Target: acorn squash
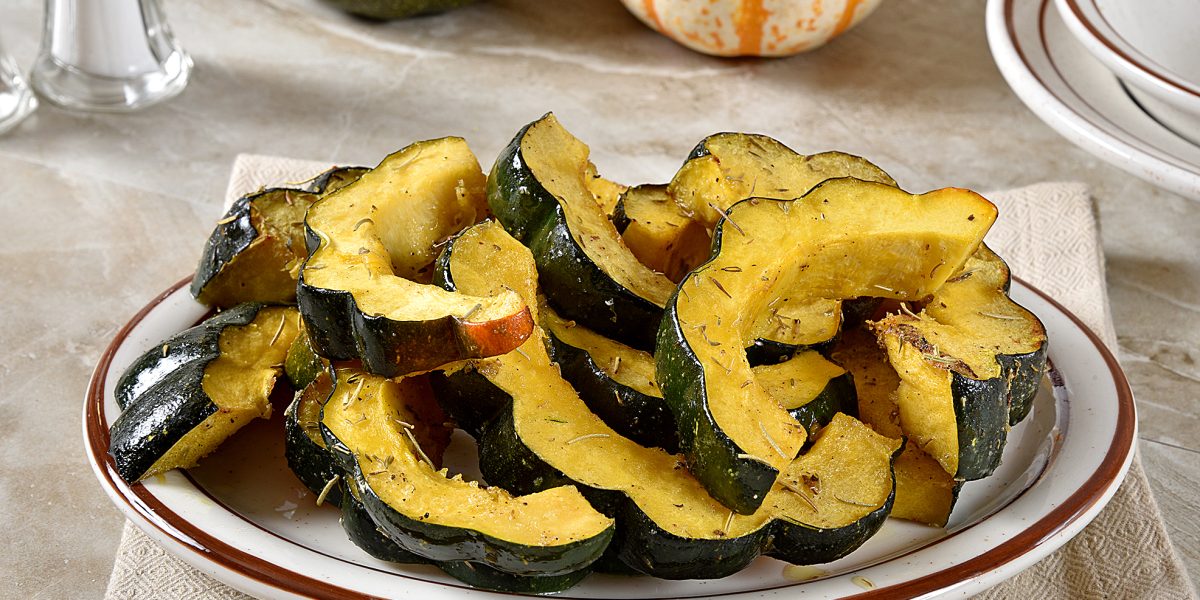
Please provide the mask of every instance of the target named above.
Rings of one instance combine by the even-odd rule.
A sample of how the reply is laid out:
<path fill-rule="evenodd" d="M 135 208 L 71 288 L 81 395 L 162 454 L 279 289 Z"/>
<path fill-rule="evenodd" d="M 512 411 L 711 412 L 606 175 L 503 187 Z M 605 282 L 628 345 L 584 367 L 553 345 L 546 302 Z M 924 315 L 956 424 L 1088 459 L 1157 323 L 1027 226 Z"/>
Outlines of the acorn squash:
<path fill-rule="evenodd" d="M 333 192 L 357 179 L 367 169 L 356 167 L 343 167 L 330 170 L 296 188 L 269 188 L 237 199 L 217 224 L 206 243 L 190 288 L 192 295 L 205 305 L 229 307 L 242 302 L 295 303 L 296 283 L 301 264 L 306 257 L 303 222 L 306 209 L 320 197 Z"/>
<path fill-rule="evenodd" d="M 769 136 L 743 133 L 717 133 L 700 141 L 668 186 L 668 195 L 688 214 L 711 230 L 730 206 L 749 197 L 780 199 L 799 198 L 825 179 L 849 177 L 895 186 L 895 182 L 886 172 L 863 158 L 835 151 L 804 156 Z M 768 364 L 780 361 L 805 348 L 819 349 L 832 343 L 842 324 L 842 303 L 841 299 L 783 298 L 776 300 L 769 310 L 757 315 L 753 333 L 753 343 L 747 349 L 751 364 Z"/>
<path fill-rule="evenodd" d="M 830 355 L 853 375 L 857 391 L 859 419 L 886 437 L 899 438 L 904 436 L 896 396 L 900 383 L 900 378 L 888 362 L 886 353 L 872 333 L 863 328 L 848 329 Z M 911 438 L 895 462 L 896 496 L 891 516 L 939 527 L 945 527 L 963 484 L 949 474 Z"/>
<path fill-rule="evenodd" d="M 1003 261 L 984 246 L 948 282 L 931 297 L 919 314 L 911 311 L 893 314 L 871 325 L 886 348 L 889 360 L 901 380 L 897 393 L 901 425 L 906 433 L 958 480 L 976 480 L 990 475 L 1000 463 L 1010 421 L 1024 411 L 1035 393 L 1045 368 L 1046 332 L 1036 317 L 1007 297 L 1008 273 Z"/>
<path fill-rule="evenodd" d="M 124 410 L 111 426 L 109 449 L 117 473 L 129 483 L 176 468 L 189 468 L 252 419 L 271 415 L 270 396 L 288 348 L 299 330 L 299 316 L 294 308 L 247 303 L 221 312 L 196 326 L 170 337 L 135 360 L 118 382 L 114 394 Z"/>
<path fill-rule="evenodd" d="M 488 180 L 488 202 L 492 212 L 513 237 L 530 248 L 536 261 L 542 291 L 560 314 L 614 339 L 643 350 L 651 350 L 663 306 L 675 287 L 669 279 L 640 263 L 622 241 L 604 208 L 599 204 L 589 186 L 596 177 L 587 146 L 567 132 L 551 113 L 521 129 L 497 159 Z"/>
<path fill-rule="evenodd" d="M 560 317 L 547 307 L 539 308 L 539 321 L 546 334 L 553 361 L 558 364 L 563 376 L 576 390 L 591 410 L 618 433 L 646 446 L 659 447 L 673 453 L 679 449 L 674 418 L 657 385 L 653 356 L 616 342 Z M 844 369 L 830 362 L 814 351 L 804 351 L 781 363 L 753 367 L 753 371 L 766 391 L 811 433 L 828 423 L 838 411 L 854 416 L 857 412 L 853 379 Z"/>
<path fill-rule="evenodd" d="M 751 371 L 743 351 L 754 319 L 780 297 L 838 300 L 863 296 L 921 299 L 935 291 L 973 253 L 997 215 L 994 205 L 971 191 L 950 188 L 913 196 L 891 185 L 846 178 L 825 181 L 795 201 L 749 199 L 734 206 L 715 231 L 712 259 L 687 275 L 668 304 L 659 332 L 656 358 L 658 383 L 676 419 L 682 448 L 694 473 L 718 500 L 744 515 L 755 511 L 781 469 L 794 459 L 806 440 L 806 430 L 766 393 Z"/>
<path fill-rule="evenodd" d="M 531 337 L 515 352 L 475 362 L 476 372 L 510 397 L 508 406 L 484 427 L 480 440 L 480 467 L 488 481 L 522 494 L 575 483 L 598 510 L 617 519 L 616 554 L 628 567 L 661 578 L 714 578 L 737 572 L 762 552 L 796 563 L 827 562 L 850 552 L 879 527 L 890 509 L 893 489 L 891 462 L 900 442 L 879 436 L 848 416 L 836 415 L 807 456 L 791 463 L 762 512 L 739 517 L 711 497 L 701 484 L 685 469 L 681 457 L 641 445 L 620 435 L 593 413 L 560 374 L 540 337 Z M 510 258 L 498 243 L 491 262 L 456 248 L 462 237 L 450 244 L 448 264 L 449 278 L 460 291 L 483 295 L 501 287 L 515 290 L 532 303 L 537 291 L 531 265 L 518 265 L 525 253 L 513 252 Z"/>
<path fill-rule="evenodd" d="M 689 271 L 706 260 L 709 255 L 711 239 L 703 224 L 694 219 L 672 200 L 664 185 L 641 185 L 630 188 L 622 195 L 612 214 L 612 221 L 621 235 L 621 239 L 637 259 L 649 268 L 666 276 L 671 282 L 677 282 Z"/>
<path fill-rule="evenodd" d="M 994 357 L 1000 366 L 1002 378 L 1008 382 L 1009 425 L 1017 425 L 1029 412 L 1047 367 L 1047 338 L 1044 326 L 1034 314 L 1008 298 L 1011 276 L 1007 264 L 986 245 L 982 245 L 976 253 L 951 280 L 923 305 L 926 313 L 941 323 L 966 331 L 999 347 Z"/>
<path fill-rule="evenodd" d="M 694 147 L 687 159 L 668 185 L 667 193 L 683 210 L 713 230 L 729 208 L 747 198 L 793 199 L 801 197 L 818 184 L 828 179 L 849 177 L 895 186 L 896 182 L 878 166 L 860 157 L 836 151 L 824 152 L 807 156 L 798 153 L 774 138 L 758 134 L 724 132 L 708 136 Z"/>
<path fill-rule="evenodd" d="M 400 564 L 433 564 L 448 574 L 476 588 L 514 593 L 543 594 L 561 591 L 573 586 L 590 572 L 590 567 L 562 575 L 517 575 L 498 570 L 479 562 L 467 561 L 449 561 L 435 562 L 409 551 L 386 535 L 374 522 L 359 497 L 357 487 L 351 485 L 341 501 L 341 523 L 349 539 L 364 552 L 377 559 Z"/>
<path fill-rule="evenodd" d="M 427 371 L 464 358 L 490 356 L 511 350 L 528 336 L 534 322 L 518 295 L 504 291 L 487 298 L 448 293 L 440 288 L 410 280 L 429 269 L 436 243 L 482 216 L 483 177 L 476 160 L 461 138 L 445 138 L 414 144 L 394 154 L 353 183 L 312 205 L 305 220 L 309 255 L 300 274 L 296 295 L 311 343 L 320 355 L 337 360 L 360 358 L 369 372 L 391 377 Z"/>
<path fill-rule="evenodd" d="M 321 419 L 322 434 L 375 524 L 390 538 L 405 549 L 433 561 L 476 561 L 507 573 L 521 575 L 564 575 L 585 568 L 603 552 L 612 535 L 613 521 L 594 511 L 574 488 L 564 487 L 517 498 L 498 488 L 485 488 L 439 469 L 448 434 L 440 417 L 421 416 L 438 407 L 424 378 L 390 380 L 348 367 L 337 368 L 333 393 L 324 406 Z"/>
<path fill-rule="evenodd" d="M 284 412 L 285 432 L 285 458 L 290 469 L 297 477 L 321 502 L 337 506 L 342 502 L 344 486 L 341 482 L 342 470 L 337 464 L 332 453 L 327 447 L 320 430 L 320 417 L 321 411 L 332 390 L 332 379 L 329 371 L 322 371 L 297 393 Z"/>

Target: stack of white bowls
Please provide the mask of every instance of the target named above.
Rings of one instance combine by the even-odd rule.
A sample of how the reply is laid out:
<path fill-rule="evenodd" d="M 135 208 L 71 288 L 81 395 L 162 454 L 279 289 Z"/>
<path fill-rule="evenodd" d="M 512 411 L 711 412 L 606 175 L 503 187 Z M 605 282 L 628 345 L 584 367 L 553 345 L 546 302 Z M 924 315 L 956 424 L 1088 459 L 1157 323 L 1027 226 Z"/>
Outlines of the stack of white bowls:
<path fill-rule="evenodd" d="M 1178 134 L 1194 143 L 1200 144 L 1200 0 L 1055 0 L 1060 14 L 1071 32 L 1087 50 L 1125 83 L 1128 91 L 1147 113 Z"/>
<path fill-rule="evenodd" d="M 1200 0 L 988 0 L 987 19 L 988 41 L 997 66 L 1018 97 L 1047 124 L 1078 146 L 1120 169 L 1178 194 L 1200 201 Z"/>

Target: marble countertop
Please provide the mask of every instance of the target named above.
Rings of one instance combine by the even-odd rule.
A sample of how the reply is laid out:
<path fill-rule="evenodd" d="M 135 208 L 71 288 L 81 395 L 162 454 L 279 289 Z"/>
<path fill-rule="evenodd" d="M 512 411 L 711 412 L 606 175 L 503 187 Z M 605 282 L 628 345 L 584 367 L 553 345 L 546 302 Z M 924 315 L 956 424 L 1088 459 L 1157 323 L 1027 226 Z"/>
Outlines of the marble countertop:
<path fill-rule="evenodd" d="M 1066 142 L 1027 110 L 1005 84 L 986 49 L 983 0 L 889 0 L 858 28 L 818 52 L 782 60 L 718 60 L 692 53 L 643 27 L 615 1 L 491 0 L 447 15 L 382 25 L 348 19 L 311 0 L 166 2 L 173 29 L 197 63 L 189 88 L 177 99 L 134 115 L 76 115 L 46 107 L 0 142 L 0 357 L 0 438 L 0 521 L 7 523 L 0 596 L 27 598 L 100 597 L 106 584 L 122 521 L 89 472 L 79 434 L 82 399 L 92 367 L 113 334 L 148 299 L 192 270 L 220 206 L 233 158 L 240 151 L 369 165 L 412 140 L 455 134 L 465 136 L 480 157 L 494 156 L 520 126 L 550 110 L 593 148 L 593 159 L 607 176 L 624 182 L 665 181 L 697 140 L 718 130 L 765 132 L 804 152 L 837 149 L 869 157 L 914 192 L 952 184 L 987 191 L 1052 180 L 1079 180 L 1091 185 L 1100 217 L 1120 358 L 1138 398 L 1142 458 L 1171 535 L 1194 581 L 1200 576 L 1200 521 L 1194 500 L 1200 483 L 1200 205 L 1129 176 Z M 41 33 L 41 0 L 11 0 L 0 9 L 0 38 L 22 66 L 32 64 Z"/>

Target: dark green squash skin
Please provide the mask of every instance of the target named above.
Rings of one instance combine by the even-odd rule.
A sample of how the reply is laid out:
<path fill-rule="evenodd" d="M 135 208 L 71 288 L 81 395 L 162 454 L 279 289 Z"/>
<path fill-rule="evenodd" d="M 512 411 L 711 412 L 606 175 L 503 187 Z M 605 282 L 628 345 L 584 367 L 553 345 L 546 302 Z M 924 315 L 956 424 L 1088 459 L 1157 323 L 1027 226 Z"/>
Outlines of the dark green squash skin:
<path fill-rule="evenodd" d="M 860 297 L 855 299 L 844 300 L 842 304 L 843 312 L 843 328 L 856 328 L 872 318 L 879 308 L 883 303 L 883 299 L 874 297 Z"/>
<path fill-rule="evenodd" d="M 741 571 L 760 555 L 768 539 L 769 526 L 743 536 L 726 539 L 696 539 L 680 537 L 662 530 L 631 500 L 622 504 L 618 520 L 619 536 L 618 557 L 627 566 L 646 575 L 670 580 L 722 578 Z"/>
<path fill-rule="evenodd" d="M 479 441 L 481 472 L 488 481 L 515 494 L 527 494 L 564 485 L 575 485 L 598 511 L 617 520 L 617 531 L 612 541 L 614 555 L 628 567 L 640 573 L 666 579 L 699 579 L 723 577 L 741 570 L 759 554 L 766 538 L 768 527 L 740 538 L 711 540 L 682 538 L 661 530 L 637 505 L 621 492 L 599 489 L 576 482 L 545 462 L 520 441 L 517 435 L 510 406 L 489 423 Z"/>
<path fill-rule="evenodd" d="M 1009 425 L 1014 426 L 1026 418 L 1032 408 L 1033 401 L 1037 394 L 1041 381 L 1047 370 L 1047 343 L 1043 343 L 1038 349 L 1030 353 L 1014 355 L 1003 355 L 997 356 L 1004 378 L 1009 381 L 1008 403 L 1009 407 Z"/>
<path fill-rule="evenodd" d="M 883 505 L 857 521 L 846 526 L 834 528 L 818 528 L 778 519 L 772 523 L 771 546 L 766 555 L 797 564 L 823 564 L 842 558 L 862 545 L 881 528 L 893 509 L 896 491 L 894 463 L 903 451 L 905 443 L 901 443 L 891 457 L 892 490 Z M 804 557 L 804 563 L 794 563 L 795 557 Z M 960 484 L 954 490 L 956 499 Z"/>
<path fill-rule="evenodd" d="M 765 365 L 777 364 L 788 360 L 798 353 L 807 350 L 812 350 L 824 353 L 828 352 L 840 339 L 840 333 L 829 340 L 815 344 L 792 344 L 764 338 L 755 339 L 745 350 L 748 362 L 751 367 Z"/>
<path fill-rule="evenodd" d="M 284 372 L 294 390 L 302 390 L 306 387 L 324 370 L 328 369 L 330 363 L 317 354 L 310 341 L 306 332 L 302 331 L 293 342 L 288 351 L 285 359 Z"/>
<path fill-rule="evenodd" d="M 248 325 L 264 305 L 247 302 L 217 314 L 196 326 L 174 335 L 137 358 L 117 382 L 115 397 L 124 410 L 110 428 L 109 452 L 117 472 L 127 483 L 134 483 L 181 439 L 220 409 L 203 390 L 202 383 L 206 366 L 220 355 L 219 338 L 227 327 Z"/>
<path fill-rule="evenodd" d="M 563 317 L 577 321 L 593 330 L 641 350 L 653 351 L 655 332 L 662 314 L 662 308 L 620 285 L 596 265 L 573 239 L 559 200 L 546 190 L 527 164 L 521 150 L 521 141 L 534 122 L 525 126 L 499 155 L 488 178 L 487 193 L 490 210 L 509 233 L 532 251 L 539 275 L 539 283 L 549 302 Z"/>
<path fill-rule="evenodd" d="M 778 470 L 760 461 L 737 458 L 743 451 L 722 431 L 709 410 L 706 397 L 704 368 L 689 346 L 678 321 L 675 302 L 676 293 L 668 305 L 658 333 L 658 350 L 655 355 L 657 380 L 664 397 L 675 418 L 681 449 L 688 460 L 690 470 L 717 501 L 741 514 L 751 514 L 758 509 L 778 475 Z M 720 228 L 714 240 L 714 256 L 719 252 L 720 234 Z M 693 402 L 672 402 L 668 398 L 697 399 Z"/>
<path fill-rule="evenodd" d="M 618 233 L 623 235 L 628 227 L 632 222 L 626 212 L 624 194 L 618 200 L 609 219 L 613 224 Z"/>
<path fill-rule="evenodd" d="M 573 346 L 557 338 L 552 330 L 546 329 L 551 359 L 559 364 L 563 378 L 570 382 L 590 410 L 621 435 L 647 447 L 659 447 L 674 455 L 678 449 L 678 437 L 676 433 L 674 419 L 669 408 L 661 397 L 651 396 L 617 382 L 599 367 L 585 349 Z"/>
<path fill-rule="evenodd" d="M 323 0 L 328 4 L 361 18 L 371 20 L 384 21 L 402 19 L 424 15 L 436 14 L 470 4 L 477 0 Z"/>
<path fill-rule="evenodd" d="M 329 481 L 343 472 L 335 462 L 334 456 L 323 444 L 311 439 L 298 419 L 300 404 L 304 398 L 298 393 L 285 410 L 284 416 L 285 426 L 285 458 L 290 469 L 296 476 L 312 493 L 320 495 Z M 340 481 L 328 491 L 324 501 L 334 506 L 342 502 L 344 485 Z"/>
<path fill-rule="evenodd" d="M 343 477 L 352 481 L 367 512 L 382 532 L 407 551 L 436 562 L 453 561 L 467 561 L 484 564 L 505 573 L 516 575 L 567 575 L 585 568 L 598 559 L 611 540 L 613 527 L 594 537 L 559 547 L 543 547 L 529 546 L 499 539 L 474 530 L 448 526 L 412 519 L 395 510 L 371 490 L 356 460 L 347 446 L 322 424 L 322 433 L 335 458 L 343 470 Z"/>
<path fill-rule="evenodd" d="M 545 462 L 522 443 L 516 433 L 511 410 L 506 409 L 486 427 L 480 442 L 480 471 L 489 482 L 519 494 L 526 494 L 562 485 L 575 485 L 597 510 L 616 519 L 617 529 L 609 550 L 628 569 L 662 579 L 707 579 L 724 577 L 742 570 L 762 553 L 795 564 L 818 564 L 835 560 L 852 552 L 878 531 L 892 510 L 895 494 L 894 466 L 892 470 L 892 490 L 882 506 L 856 522 L 839 528 L 822 529 L 777 519 L 758 530 L 739 537 L 723 539 L 694 539 L 680 537 L 662 530 L 636 504 L 620 492 L 598 489 L 576 482 Z M 904 449 L 901 444 L 891 457 L 892 464 Z"/>
<path fill-rule="evenodd" d="M 544 594 L 562 591 L 575 585 L 592 570 L 588 568 L 561 575 L 539 575 L 525 576 L 506 573 L 476 562 L 460 561 L 433 562 L 406 550 L 382 533 L 371 518 L 363 504 L 352 494 L 346 494 L 341 504 L 341 523 L 349 539 L 362 550 L 376 559 L 399 564 L 433 564 L 448 574 L 476 588 L 524 594 Z"/>
<path fill-rule="evenodd" d="M 858 405 L 856 389 L 852 373 L 848 371 L 842 375 L 831 379 L 823 390 L 813 399 L 801 406 L 788 410 L 789 414 L 805 427 L 810 439 L 806 445 L 810 445 L 818 430 L 828 424 L 838 412 L 858 418 Z"/>
<path fill-rule="evenodd" d="M 403 564 L 428 564 L 429 561 L 404 549 L 382 533 L 371 519 L 361 501 L 354 497 L 354 493 L 346 493 L 340 500 L 342 526 L 348 537 L 355 545 L 374 558 L 385 561 Z"/>
<path fill-rule="evenodd" d="M 523 443 L 516 434 L 511 405 L 507 404 L 484 428 L 478 440 L 480 471 L 486 481 L 517 495 L 526 495 L 565 485 L 574 485 L 585 495 L 597 510 L 610 517 L 615 515 L 615 498 L 605 497 L 606 491 L 580 485 L 555 468 L 546 463 Z M 600 496 L 593 498 L 590 492 L 601 492 Z"/>
<path fill-rule="evenodd" d="M 437 371 L 429 373 L 428 377 L 439 405 L 456 426 L 478 439 L 487 423 L 493 419 L 507 404 L 509 398 L 471 367 L 469 366 L 452 373 Z"/>
<path fill-rule="evenodd" d="M 591 567 L 564 574 L 550 575 L 517 575 L 498 570 L 481 563 L 473 561 L 447 561 L 436 564 L 447 574 L 475 588 L 520 594 L 551 594 L 563 591 L 579 583 L 592 571 Z"/>
<path fill-rule="evenodd" d="M 1007 436 L 1009 413 L 1006 390 L 1008 386 L 1006 379 L 1002 377 L 983 380 L 972 379 L 954 372 L 951 383 L 951 391 L 957 425 L 959 451 L 958 468 L 953 478 L 960 481 L 971 481 L 990 476 L 1000 463 Z"/>
<path fill-rule="evenodd" d="M 315 196 L 334 191 L 357 179 L 366 169 L 359 167 L 341 167 L 328 170 L 297 188 L 270 188 L 242 197 L 235 201 L 215 228 L 206 242 L 200 261 L 190 287 L 192 297 L 199 297 L 204 288 L 217 277 L 226 266 L 239 254 L 247 249 L 259 233 L 251 221 L 251 204 L 283 193 L 293 193 Z"/>
<path fill-rule="evenodd" d="M 557 338 L 552 330 L 546 329 L 551 359 L 559 365 L 563 378 L 570 382 L 590 410 L 618 433 L 644 446 L 661 448 L 672 454 L 679 452 L 679 440 L 674 417 L 667 403 L 662 397 L 645 394 L 614 381 L 592 358 L 585 350 L 571 345 Z M 857 398 L 852 375 L 848 373 L 831 380 L 820 394 L 802 406 L 788 410 L 790 414 L 800 422 L 811 435 L 830 421 L 837 412 L 857 417 Z M 473 385 L 478 390 L 473 397 L 487 397 L 489 406 L 499 404 L 496 387 L 487 392 L 486 378 L 476 375 L 478 379 Z M 464 382 L 459 389 L 472 385 Z"/>

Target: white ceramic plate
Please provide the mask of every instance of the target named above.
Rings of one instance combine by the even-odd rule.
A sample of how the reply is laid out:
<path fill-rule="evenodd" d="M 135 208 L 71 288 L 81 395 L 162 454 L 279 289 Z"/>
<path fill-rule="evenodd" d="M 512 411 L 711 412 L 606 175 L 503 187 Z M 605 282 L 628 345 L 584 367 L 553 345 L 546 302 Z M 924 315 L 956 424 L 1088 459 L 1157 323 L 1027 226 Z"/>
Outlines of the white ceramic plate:
<path fill-rule="evenodd" d="M 1192 143 L 1152 117 L 1131 97 L 1119 79 L 1081 45 L 1069 31 L 1050 0 L 989 0 L 987 10 L 987 35 L 994 59 L 1011 88 L 1035 114 L 1066 138 L 1107 162 L 1154 184 L 1200 201 L 1200 145 Z"/>
<path fill-rule="evenodd" d="M 993 477 L 965 485 L 948 530 L 891 520 L 861 548 L 838 562 L 819 566 L 819 578 L 800 582 L 782 562 L 762 557 L 743 572 L 719 581 L 674 581 L 594 575 L 561 595 L 567 598 L 680 598 L 720 596 L 735 599 L 764 598 L 781 591 L 808 598 L 857 596 L 889 598 L 928 595 L 963 596 L 980 591 L 1015 574 L 1057 549 L 1092 520 L 1114 493 L 1128 468 L 1136 427 L 1133 398 L 1119 366 L 1094 335 L 1049 298 L 1015 281 L 1012 296 L 1039 316 L 1047 326 L 1052 372 L 1039 394 L 1029 417 L 1011 431 L 1002 466 Z M 359 598 L 364 597 L 443 599 L 491 596 L 465 587 L 431 567 L 393 565 L 367 557 L 345 538 L 332 507 L 316 507 L 311 494 L 291 475 L 282 456 L 282 425 L 278 420 L 254 422 L 190 472 L 171 472 L 132 487 L 119 479 L 107 454 L 108 428 L 119 412 L 112 394 L 117 379 L 132 360 L 167 337 L 196 323 L 208 310 L 190 298 L 184 280 L 154 299 L 118 333 L 93 374 L 84 409 L 84 438 L 93 470 L 109 496 L 131 521 L 181 559 L 240 590 L 263 597 Z"/>

